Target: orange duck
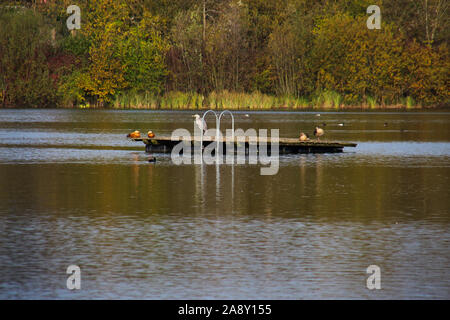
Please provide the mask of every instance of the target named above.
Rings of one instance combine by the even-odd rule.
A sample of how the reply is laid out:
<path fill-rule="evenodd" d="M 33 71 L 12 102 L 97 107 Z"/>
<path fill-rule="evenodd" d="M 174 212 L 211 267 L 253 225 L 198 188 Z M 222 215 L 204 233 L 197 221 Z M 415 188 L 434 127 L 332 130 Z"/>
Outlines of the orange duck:
<path fill-rule="evenodd" d="M 127 137 L 132 139 L 139 138 L 140 138 L 140 132 L 137 130 L 133 132 L 128 134 Z"/>
<path fill-rule="evenodd" d="M 155 135 L 152 131 L 148 131 L 148 138 L 154 138 L 155 136 Z"/>
<path fill-rule="evenodd" d="M 308 141 L 309 139 L 308 135 L 302 132 L 301 133 L 299 139 L 301 141 Z"/>

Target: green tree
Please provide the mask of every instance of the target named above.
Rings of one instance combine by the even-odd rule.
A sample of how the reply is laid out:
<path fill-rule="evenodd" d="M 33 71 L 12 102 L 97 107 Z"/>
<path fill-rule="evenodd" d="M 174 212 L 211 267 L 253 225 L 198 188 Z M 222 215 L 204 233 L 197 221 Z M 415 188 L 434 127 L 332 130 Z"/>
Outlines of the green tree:
<path fill-rule="evenodd" d="M 104 0 L 94 0 L 89 3 L 87 16 L 82 31 L 90 41 L 89 55 L 90 65 L 87 71 L 87 77 L 82 77 L 83 81 L 79 82 L 83 89 L 91 95 L 97 98 L 100 105 L 110 101 L 117 91 L 126 87 L 125 73 L 126 71 L 119 54 L 119 47 L 124 39 L 124 33 L 129 27 L 130 20 L 128 7 L 124 1 Z"/>
<path fill-rule="evenodd" d="M 146 12 L 142 20 L 135 26 L 131 27 L 129 31 L 124 34 L 124 38 L 120 45 L 120 56 L 125 69 L 124 77 L 128 87 L 137 92 L 147 92 L 153 94 L 162 94 L 164 87 L 164 82 L 168 72 L 165 62 L 165 56 L 168 46 L 161 36 L 159 32 L 155 27 L 159 20 Z"/>
<path fill-rule="evenodd" d="M 56 103 L 55 84 L 49 76 L 49 69 L 47 63 L 47 55 L 51 53 L 50 38 L 50 30 L 45 24 L 41 15 L 28 9 L 8 10 L 0 9 L 0 101 L 3 106 L 42 107 L 52 106 Z"/>

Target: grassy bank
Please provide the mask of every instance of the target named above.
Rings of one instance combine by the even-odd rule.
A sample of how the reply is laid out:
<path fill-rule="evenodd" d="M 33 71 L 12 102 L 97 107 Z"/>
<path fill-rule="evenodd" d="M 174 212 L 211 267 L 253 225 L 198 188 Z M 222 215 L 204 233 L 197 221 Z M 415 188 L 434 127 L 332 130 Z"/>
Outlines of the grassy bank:
<path fill-rule="evenodd" d="M 156 109 L 179 110 L 208 109 L 250 110 L 303 109 L 316 109 L 321 110 L 328 109 L 335 110 L 358 109 L 420 109 L 425 108 L 418 104 L 410 97 L 401 98 L 397 101 L 382 104 L 372 97 L 367 97 L 364 99 L 348 101 L 343 96 L 336 92 L 330 91 L 324 91 L 310 97 L 303 97 L 275 96 L 264 94 L 258 92 L 248 93 L 223 91 L 221 92 L 212 92 L 206 96 L 198 93 L 170 92 L 162 96 L 155 96 L 148 94 L 133 94 L 127 93 L 118 95 L 112 103 L 112 107 L 118 109 Z M 80 107 L 87 107 L 83 105 Z"/>

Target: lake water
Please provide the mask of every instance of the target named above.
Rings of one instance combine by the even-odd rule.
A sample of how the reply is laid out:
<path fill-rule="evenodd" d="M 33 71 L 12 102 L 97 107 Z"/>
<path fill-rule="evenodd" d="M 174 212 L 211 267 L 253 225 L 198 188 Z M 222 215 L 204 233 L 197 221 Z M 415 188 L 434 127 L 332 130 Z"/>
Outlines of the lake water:
<path fill-rule="evenodd" d="M 261 165 L 173 165 L 170 155 L 156 154 L 157 163 L 149 163 L 143 144 L 126 140 L 126 134 L 136 129 L 146 132 L 151 129 L 157 134 L 169 134 L 176 128 L 193 129 L 192 112 L 84 110 L 0 110 L 0 299 L 141 299 L 419 299 L 450 299 L 450 112 L 348 113 L 283 112 L 235 113 L 236 128 L 279 128 L 281 137 L 298 137 L 300 130 L 311 134 L 316 125 L 326 125 L 323 139 L 358 142 L 358 148 L 347 148 L 340 154 L 281 155 L 278 175 L 260 176 Z M 81 267 L 81 290 L 68 290 L 66 269 L 70 264 Z M 366 285 L 368 265 L 378 265 L 381 270 L 381 290 L 368 290 Z M 230 127 L 230 119 L 225 117 L 223 127 Z"/>

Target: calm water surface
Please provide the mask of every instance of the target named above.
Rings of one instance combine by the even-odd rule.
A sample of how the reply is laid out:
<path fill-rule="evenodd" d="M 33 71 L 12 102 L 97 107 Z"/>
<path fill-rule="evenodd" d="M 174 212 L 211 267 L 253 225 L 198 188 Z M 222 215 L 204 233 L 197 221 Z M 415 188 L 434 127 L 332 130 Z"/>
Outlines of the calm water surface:
<path fill-rule="evenodd" d="M 274 176 L 260 176 L 260 165 L 173 165 L 169 155 L 156 154 L 157 162 L 150 164 L 141 144 L 126 140 L 125 135 L 135 129 L 165 134 L 182 127 L 192 131 L 192 112 L 76 110 L 0 110 L 0 299 L 99 299 L 288 299 L 325 298 L 382 299 L 450 298 L 450 112 L 415 113 L 303 113 L 283 112 L 235 113 L 237 128 L 280 128 L 280 136 L 296 137 L 301 130 L 311 134 L 316 125 L 326 124 L 324 139 L 357 142 L 359 147 L 346 149 L 342 154 L 281 155 L 279 173 Z M 81 267 L 82 290 L 71 291 L 66 288 L 66 268 L 73 263 Z M 371 291 L 366 288 L 366 267 L 374 264 L 381 267 L 381 290 Z"/>

